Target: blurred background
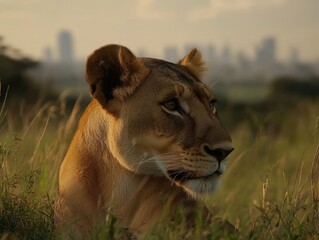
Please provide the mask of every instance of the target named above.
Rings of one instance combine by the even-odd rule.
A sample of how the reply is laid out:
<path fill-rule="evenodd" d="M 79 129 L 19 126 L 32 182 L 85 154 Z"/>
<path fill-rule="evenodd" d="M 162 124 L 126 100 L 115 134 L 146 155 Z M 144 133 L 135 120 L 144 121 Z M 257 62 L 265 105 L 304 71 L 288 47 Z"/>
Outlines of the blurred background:
<path fill-rule="evenodd" d="M 283 76 L 300 80 L 315 79 L 319 72 L 319 14 L 319 3 L 315 0 L 202 0 L 195 1 L 169 0 L 158 1 L 154 0 L 113 1 L 109 0 L 81 1 L 17 0 L 0 0 L 0 36 L 1 56 L 6 56 L 15 60 L 33 60 L 24 62 L 26 72 L 35 85 L 40 85 L 60 91 L 70 89 L 72 94 L 87 94 L 84 70 L 87 56 L 97 48 L 103 45 L 114 43 L 125 45 L 139 57 L 153 57 L 175 62 L 182 58 L 191 48 L 195 47 L 202 51 L 208 70 L 205 80 L 210 84 L 214 85 L 215 91 L 231 100 L 238 101 L 262 101 L 269 92 L 269 83 Z M 7 75 L 9 70 L 3 62 L 10 59 L 1 58 L 2 92 L 9 81 Z"/>
<path fill-rule="evenodd" d="M 6 206 L 20 206 L 18 201 L 30 211 L 29 215 L 17 211 L 17 219 L 11 219 L 13 209 L 2 208 L 0 199 L 0 236 L 3 231 L 15 232 L 21 236 L 30 233 L 39 234 L 37 239 L 49 239 L 48 234 L 54 235 L 52 201 L 55 197 L 57 186 L 57 172 L 71 139 L 79 117 L 90 99 L 88 87 L 85 78 L 85 63 L 87 56 L 100 46 L 113 43 L 124 45 L 140 57 L 154 57 L 177 63 L 193 46 L 201 50 L 208 69 L 204 81 L 212 87 L 219 100 L 217 106 L 221 120 L 232 136 L 235 150 L 230 156 L 229 167 L 223 179 L 223 188 L 207 201 L 214 213 L 229 220 L 242 230 L 240 239 L 267 239 L 272 236 L 276 239 L 317 239 L 319 228 L 319 79 L 319 0 L 95 0 L 91 1 L 77 0 L 0 0 L 0 168 L 1 192 L 13 189 L 6 202 L 13 203 Z M 41 217 L 30 221 L 35 224 L 18 224 L 11 228 L 23 216 L 28 216 L 28 222 L 31 215 Z M 49 196 L 49 204 L 44 207 L 35 201 L 44 194 Z M 33 190 L 17 197 L 16 192 L 29 188 Z M 48 222 L 48 226 L 39 231 L 39 222 Z M 20 174 L 27 177 L 13 178 Z M 42 212 L 48 213 L 44 219 Z"/>

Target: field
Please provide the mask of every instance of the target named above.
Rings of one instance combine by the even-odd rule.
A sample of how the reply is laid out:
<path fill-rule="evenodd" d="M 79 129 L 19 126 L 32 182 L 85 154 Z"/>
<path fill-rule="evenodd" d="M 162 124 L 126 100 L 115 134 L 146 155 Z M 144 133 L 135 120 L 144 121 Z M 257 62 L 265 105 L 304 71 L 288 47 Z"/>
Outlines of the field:
<path fill-rule="evenodd" d="M 221 106 L 220 115 L 225 126 L 230 132 L 236 149 L 229 158 L 228 169 L 223 177 L 223 184 L 220 190 L 203 201 L 216 217 L 229 220 L 239 231 L 229 232 L 219 229 L 212 223 L 203 222 L 199 219 L 195 229 L 185 229 L 183 221 L 178 219 L 167 228 L 163 228 L 160 233 L 146 237 L 146 239 L 319 239 L 319 102 L 312 100 L 299 100 L 291 104 L 269 103 L 265 111 L 249 105 L 238 107 L 231 104 Z M 64 96 L 60 96 L 59 101 L 49 102 L 40 102 L 32 107 L 26 106 L 22 102 L 18 105 L 0 104 L 0 239 L 54 239 L 53 204 L 57 189 L 57 175 L 59 166 L 63 158 L 76 126 L 78 118 L 83 109 L 80 98 L 70 110 Z M 119 230 L 114 225 L 115 219 L 111 217 L 104 227 L 94 233 L 91 239 L 112 239 L 119 235 Z"/>

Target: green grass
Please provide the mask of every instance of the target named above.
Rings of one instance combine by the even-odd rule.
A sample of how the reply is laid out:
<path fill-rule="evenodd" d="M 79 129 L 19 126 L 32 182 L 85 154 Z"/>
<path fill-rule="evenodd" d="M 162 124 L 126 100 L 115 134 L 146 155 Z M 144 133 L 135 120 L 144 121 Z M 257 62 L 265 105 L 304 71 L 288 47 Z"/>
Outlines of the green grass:
<path fill-rule="evenodd" d="M 267 99 L 268 96 L 270 91 L 270 84 L 266 82 L 250 81 L 246 82 L 240 81 L 236 82 L 219 82 L 215 85 L 213 86 L 214 92 L 217 96 L 221 95 L 223 97 L 227 98 L 227 100 L 232 102 L 251 103 L 261 102 Z"/>
<path fill-rule="evenodd" d="M 248 111 L 244 118 L 229 127 L 236 149 L 230 156 L 228 169 L 223 177 L 223 185 L 220 190 L 204 201 L 215 216 L 229 221 L 238 228 L 238 232 L 232 233 L 223 230 L 222 226 L 214 222 L 207 222 L 199 218 L 194 230 L 186 227 L 182 216 L 176 218 L 176 222 L 160 227 L 158 233 L 148 235 L 145 239 L 319 239 L 319 217 L 318 213 L 319 187 L 319 115 L 318 102 L 301 101 L 288 107 L 274 106 L 271 111 L 262 114 Z M 76 126 L 80 107 L 77 102 L 70 114 L 66 112 L 64 99 L 56 103 L 39 104 L 32 108 L 23 107 L 22 102 L 18 109 L 6 109 L 5 105 L 0 113 L 0 239 L 54 239 L 53 204 L 56 195 L 58 170 Z M 109 221 L 103 226 L 98 226 L 91 239 L 110 239 L 127 234 L 116 228 L 116 219 L 109 215 Z M 232 113 L 224 109 L 225 116 L 231 117 Z"/>
<path fill-rule="evenodd" d="M 274 111 L 267 114 L 267 118 L 259 119 L 258 118 L 248 124 L 245 120 L 236 127 L 232 134 L 236 150 L 230 160 L 230 166 L 224 177 L 224 185 L 219 192 L 209 199 L 210 204 L 218 210 L 218 214 L 236 224 L 238 228 L 244 229 L 252 235 L 256 235 L 256 239 L 307 239 L 319 235 L 318 220 L 318 191 L 319 187 L 318 168 L 319 154 L 318 150 L 319 136 L 318 127 L 319 121 L 317 103 L 303 102 L 285 110 L 278 110 L 274 106 Z M 250 123 L 254 122 L 258 125 L 257 131 L 254 135 L 251 129 L 257 129 Z M 251 238 L 248 235 L 242 239 Z"/>

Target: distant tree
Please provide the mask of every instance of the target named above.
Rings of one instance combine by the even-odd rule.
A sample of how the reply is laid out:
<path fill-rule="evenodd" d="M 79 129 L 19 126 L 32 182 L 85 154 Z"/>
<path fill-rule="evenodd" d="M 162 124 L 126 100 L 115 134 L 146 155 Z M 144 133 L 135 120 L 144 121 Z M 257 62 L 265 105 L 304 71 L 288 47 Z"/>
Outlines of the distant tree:
<path fill-rule="evenodd" d="M 319 77 L 315 77 L 307 79 L 299 79 L 291 77 L 281 77 L 279 78 L 274 80 L 271 85 L 270 91 L 271 97 L 282 98 L 319 98 Z"/>
<path fill-rule="evenodd" d="M 9 98 L 17 97 L 17 96 L 32 100 L 36 95 L 35 95 L 39 90 L 37 86 L 33 84 L 31 80 L 25 74 L 27 70 L 34 67 L 39 63 L 31 59 L 23 56 L 20 52 L 10 47 L 6 46 L 3 42 L 3 37 L 0 36 L 0 69 L 1 93 L 2 96 L 8 87 L 10 87 Z M 4 98 L 0 98 L 0 100 Z"/>

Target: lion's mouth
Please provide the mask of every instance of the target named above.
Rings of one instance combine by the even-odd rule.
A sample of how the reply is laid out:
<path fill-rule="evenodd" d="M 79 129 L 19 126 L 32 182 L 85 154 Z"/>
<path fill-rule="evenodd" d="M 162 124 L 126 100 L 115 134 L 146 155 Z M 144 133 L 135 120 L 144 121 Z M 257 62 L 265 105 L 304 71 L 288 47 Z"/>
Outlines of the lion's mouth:
<path fill-rule="evenodd" d="M 184 181 L 198 179 L 207 179 L 213 176 L 218 176 L 222 175 L 222 172 L 220 170 L 216 170 L 216 171 L 212 173 L 207 175 L 201 176 L 196 175 L 194 172 L 190 171 L 171 170 L 169 170 L 167 171 L 167 172 L 170 178 L 174 181 L 182 182 Z"/>

